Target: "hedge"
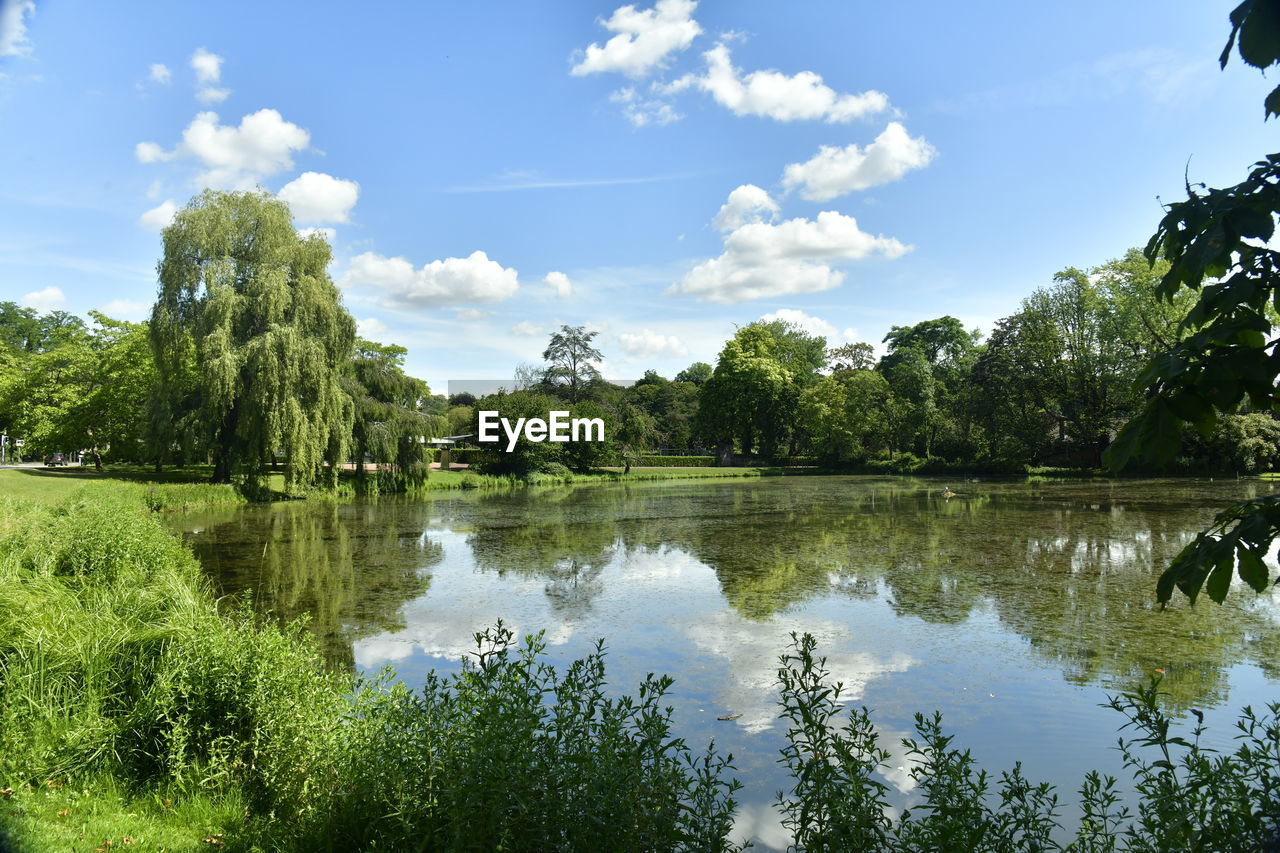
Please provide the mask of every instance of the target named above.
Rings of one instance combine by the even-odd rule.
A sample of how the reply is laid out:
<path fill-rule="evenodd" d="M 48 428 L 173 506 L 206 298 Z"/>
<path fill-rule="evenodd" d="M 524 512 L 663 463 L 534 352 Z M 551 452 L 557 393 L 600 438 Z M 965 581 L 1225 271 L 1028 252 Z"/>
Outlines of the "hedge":
<path fill-rule="evenodd" d="M 712 456 L 673 456 L 658 455 L 654 456 L 639 456 L 633 464 L 637 467 L 711 467 L 715 465 L 717 459 Z"/>

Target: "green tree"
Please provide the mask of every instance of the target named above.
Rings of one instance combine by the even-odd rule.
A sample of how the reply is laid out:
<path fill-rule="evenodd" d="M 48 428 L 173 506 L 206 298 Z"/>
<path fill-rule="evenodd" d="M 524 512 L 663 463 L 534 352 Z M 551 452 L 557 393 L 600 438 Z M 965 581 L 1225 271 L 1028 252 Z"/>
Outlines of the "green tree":
<path fill-rule="evenodd" d="M 84 448 L 97 471 L 102 471 L 104 451 L 113 459 L 142 460 L 146 455 L 146 424 L 139 416 L 146 408 L 157 377 L 146 325 L 114 320 L 96 311 L 90 311 L 96 326 L 89 340 L 90 355 L 85 363 L 86 372 L 74 397 L 64 411 L 52 434 L 53 441 L 67 448 Z"/>
<path fill-rule="evenodd" d="M 863 342 L 856 342 L 829 349 L 826 354 L 826 358 L 828 365 L 833 372 L 851 371 L 869 369 L 875 364 L 875 353 L 874 348 L 871 344 Z"/>
<path fill-rule="evenodd" d="M 591 344 L 599 332 L 587 330 L 585 326 L 574 326 L 562 325 L 560 331 L 553 334 L 542 358 L 549 364 L 544 371 L 544 383 L 555 389 L 562 389 L 570 402 L 576 403 L 581 399 L 584 391 L 593 381 L 600 379 L 600 374 L 594 363 L 601 361 L 604 355 Z"/>
<path fill-rule="evenodd" d="M 162 398 L 175 414 L 186 405 L 195 409 L 195 423 L 214 453 L 214 482 L 228 482 L 235 473 L 256 482 L 263 464 L 284 452 L 288 486 L 300 487 L 324 480 L 332 486 L 345 459 L 353 422 L 353 403 L 341 384 L 355 341 L 355 326 L 326 270 L 332 253 L 322 236 L 300 237 L 293 226 L 287 205 L 264 192 L 223 192 L 207 190 L 181 210 L 163 233 L 164 255 L 158 266 L 160 289 L 150 322 Z"/>
<path fill-rule="evenodd" d="M 428 415 L 421 411 L 420 404 L 429 394 L 427 383 L 404 374 L 403 366 L 407 349 L 358 339 L 345 386 L 354 401 L 353 437 L 358 479 L 363 482 L 367 477 L 364 458 L 371 457 L 376 467 L 377 487 L 379 491 L 400 491 L 425 481 L 428 471 L 427 448 L 422 439 L 440 436 L 448 424 L 445 417 Z"/>
<path fill-rule="evenodd" d="M 793 453 L 802 435 L 797 416 L 797 409 L 802 391 L 820 378 L 820 370 L 825 362 L 826 340 L 809 334 L 791 324 L 775 320 L 769 323 L 757 322 L 740 328 L 722 349 L 711 377 L 701 386 L 696 433 L 710 444 L 726 445 L 736 440 L 743 454 L 775 455 L 785 442 Z"/>
<path fill-rule="evenodd" d="M 700 385 L 708 380 L 711 376 L 713 372 L 712 366 L 704 362 L 696 362 L 676 374 L 674 381 L 691 383 L 696 385 Z"/>
<path fill-rule="evenodd" d="M 1123 428 L 1109 452 L 1109 464 L 1118 469 L 1135 456 L 1160 464 L 1177 453 L 1183 424 L 1192 424 L 1204 435 L 1212 435 L 1221 414 L 1234 415 L 1246 400 L 1253 409 L 1274 414 L 1280 411 L 1280 340 L 1273 336 L 1272 310 L 1280 305 L 1280 253 L 1270 246 L 1280 208 L 1280 154 L 1271 154 L 1256 163 L 1245 181 L 1224 189 L 1188 184 L 1186 200 L 1171 204 L 1143 253 L 1151 264 L 1161 257 L 1170 263 L 1156 290 L 1161 299 L 1174 302 L 1186 288 L 1196 300 L 1182 324 L 1183 337 L 1165 353 L 1153 359 L 1139 380 L 1148 395 L 1139 413 Z M 1157 599 L 1166 603 L 1177 589 L 1194 601 L 1203 590 L 1215 601 L 1224 601 L 1235 575 L 1260 593 L 1273 583 L 1267 558 L 1280 528 L 1280 498 L 1270 496 L 1230 507 L 1179 554 L 1157 583 Z M 1245 0 L 1230 13 L 1231 33 L 1219 63 L 1225 67 L 1236 45 L 1244 63 L 1263 70 L 1280 63 L 1280 16 L 1273 1 Z M 1280 116 L 1280 85 L 1265 100 L 1265 117 Z"/>

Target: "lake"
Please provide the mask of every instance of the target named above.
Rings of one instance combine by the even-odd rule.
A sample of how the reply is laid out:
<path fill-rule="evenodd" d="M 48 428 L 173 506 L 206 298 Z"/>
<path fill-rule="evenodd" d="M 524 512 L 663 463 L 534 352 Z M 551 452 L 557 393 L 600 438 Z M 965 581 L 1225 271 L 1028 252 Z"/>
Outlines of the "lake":
<path fill-rule="evenodd" d="M 811 632 L 852 703 L 868 705 L 889 748 L 911 731 L 914 712 L 940 710 L 947 729 L 993 773 L 1021 761 L 1030 779 L 1051 781 L 1069 801 L 1088 769 L 1122 773 L 1115 744 L 1121 716 L 1098 705 L 1163 669 L 1170 708 L 1205 710 L 1212 744 L 1230 745 L 1236 709 L 1280 699 L 1280 594 L 1256 595 L 1237 582 L 1226 606 L 1178 601 L 1163 611 L 1154 602 L 1154 579 L 1186 542 L 1226 503 L 1271 493 L 1269 482 L 1168 480 L 1017 482 L 801 476 L 731 480 L 695 480 L 445 493 L 425 499 L 282 503 L 186 515 L 175 520 L 223 595 L 253 589 L 258 606 L 288 618 L 305 613 L 331 662 L 371 673 L 392 664 L 405 681 L 418 685 L 431 668 L 453 671 L 473 645 L 472 635 L 501 619 L 519 633 L 544 631 L 554 661 L 585 655 L 599 637 L 607 642 L 610 682 L 631 691 L 649 671 L 671 674 L 678 729 L 695 746 L 711 739 L 735 757 L 743 789 L 737 833 L 769 848 L 788 841 L 769 803 L 787 779 L 776 763 L 783 732 L 776 719 L 775 670 L 793 632 Z M 908 764 L 898 749 L 886 777 L 904 807 L 914 800 Z"/>

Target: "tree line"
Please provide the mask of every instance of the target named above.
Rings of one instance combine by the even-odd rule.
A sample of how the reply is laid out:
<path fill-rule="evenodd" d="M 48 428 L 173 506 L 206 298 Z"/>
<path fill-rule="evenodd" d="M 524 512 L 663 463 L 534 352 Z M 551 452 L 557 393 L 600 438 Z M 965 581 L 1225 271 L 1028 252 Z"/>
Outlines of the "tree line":
<path fill-rule="evenodd" d="M 476 434 L 477 411 L 497 408 L 506 418 L 544 417 L 552 408 L 606 421 L 605 442 L 519 443 L 514 452 L 485 460 L 495 473 L 556 473 L 632 463 L 654 450 L 755 462 L 802 458 L 829 466 L 961 464 L 1002 471 L 1041 465 L 1097 467 L 1120 427 L 1142 409 L 1146 398 L 1139 381 L 1151 360 L 1183 342 L 1196 293 L 1184 288 L 1160 300 L 1155 293 L 1170 266 L 1135 249 L 1096 268 L 1062 270 L 983 337 L 950 315 L 890 329 L 878 349 L 866 341 L 837 344 L 786 321 L 758 321 L 738 328 L 711 364 L 696 362 L 670 380 L 651 370 L 629 388 L 602 379 L 595 331 L 566 325 L 550 337 L 541 364 L 518 367 L 511 388 L 479 400 L 465 393 L 447 400 L 404 371 L 405 348 L 360 339 L 327 270 L 332 254 L 323 236 L 299 236 L 285 204 L 264 192 L 206 192 L 193 199 L 164 231 L 158 297 L 147 322 L 133 324 L 90 311 L 89 322 L 60 310 L 44 313 L 0 302 L 0 430 L 25 440 L 28 455 L 81 449 L 97 468 L 110 461 L 163 465 L 211 464 L 214 481 L 259 484 L 264 470 L 281 469 L 290 488 L 332 487 L 349 461 L 358 481 L 385 490 L 407 489 L 427 477 L 431 436 Z M 1280 462 L 1280 423 L 1243 401 L 1209 431 L 1182 438 L 1180 466 L 1257 472 Z"/>
<path fill-rule="evenodd" d="M 650 371 L 628 389 L 605 382 L 593 365 L 603 358 L 586 328 L 565 326 L 553 336 L 541 368 L 519 370 L 515 390 L 476 400 L 469 395 L 453 399 L 448 418 L 453 432 L 473 432 L 477 408 L 495 408 L 525 417 L 566 405 L 577 412 L 607 419 L 607 444 L 558 447 L 527 442 L 489 466 L 508 472 L 584 468 L 610 460 L 624 465 L 629 458 L 653 448 L 756 462 L 803 459 L 834 467 L 888 463 L 887 470 L 904 470 L 919 462 L 965 465 L 994 472 L 1020 472 L 1028 466 L 1097 467 L 1119 430 L 1146 402 L 1139 381 L 1147 365 L 1189 333 L 1182 321 L 1196 300 L 1188 290 L 1160 300 L 1154 291 L 1170 265 L 1132 249 L 1123 256 L 1090 269 L 1068 268 L 1021 301 L 1018 312 L 997 321 L 986 339 L 951 315 L 889 329 L 881 354 L 867 341 L 835 345 L 791 322 L 762 320 L 740 327 L 723 346 L 714 365 L 696 362 L 670 380 Z M 1256 472 L 1280 463 L 1280 425 L 1270 413 L 1241 405 L 1206 434 L 1190 433 L 1183 438 L 1175 469 Z"/>

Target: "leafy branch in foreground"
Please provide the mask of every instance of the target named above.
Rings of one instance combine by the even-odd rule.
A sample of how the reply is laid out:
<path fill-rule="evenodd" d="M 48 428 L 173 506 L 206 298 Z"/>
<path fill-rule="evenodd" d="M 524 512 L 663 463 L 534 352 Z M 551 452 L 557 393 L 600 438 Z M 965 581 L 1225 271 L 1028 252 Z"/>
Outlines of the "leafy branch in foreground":
<path fill-rule="evenodd" d="M 1272 337 L 1272 317 L 1280 308 L 1280 253 L 1270 247 L 1280 209 L 1280 154 L 1271 154 L 1255 164 L 1246 181 L 1224 189 L 1187 184 L 1188 199 L 1168 205 L 1166 214 L 1143 252 L 1151 264 L 1163 257 L 1170 265 L 1157 288 L 1157 297 L 1171 302 L 1184 286 L 1200 295 L 1181 325 L 1187 336 L 1151 362 L 1136 382 L 1149 396 L 1141 411 L 1122 429 L 1107 454 L 1108 466 L 1117 471 L 1134 457 L 1162 465 L 1177 453 L 1184 423 L 1208 437 L 1221 414 L 1235 414 L 1244 403 L 1254 410 L 1280 413 L 1276 382 L 1280 372 L 1280 338 Z M 1268 499 L 1235 505 L 1224 513 L 1181 553 L 1157 583 L 1157 596 L 1165 604 L 1177 588 L 1194 601 L 1203 587 L 1216 602 L 1224 601 L 1234 573 L 1259 592 L 1268 586 L 1263 558 L 1280 529 L 1280 510 Z M 1263 69 L 1280 62 L 1280 7 L 1268 0 L 1245 0 L 1231 14 L 1232 32 L 1219 61 L 1225 66 L 1235 44 L 1246 64 Z M 1280 115 L 1279 86 L 1266 99 L 1267 116 Z"/>

